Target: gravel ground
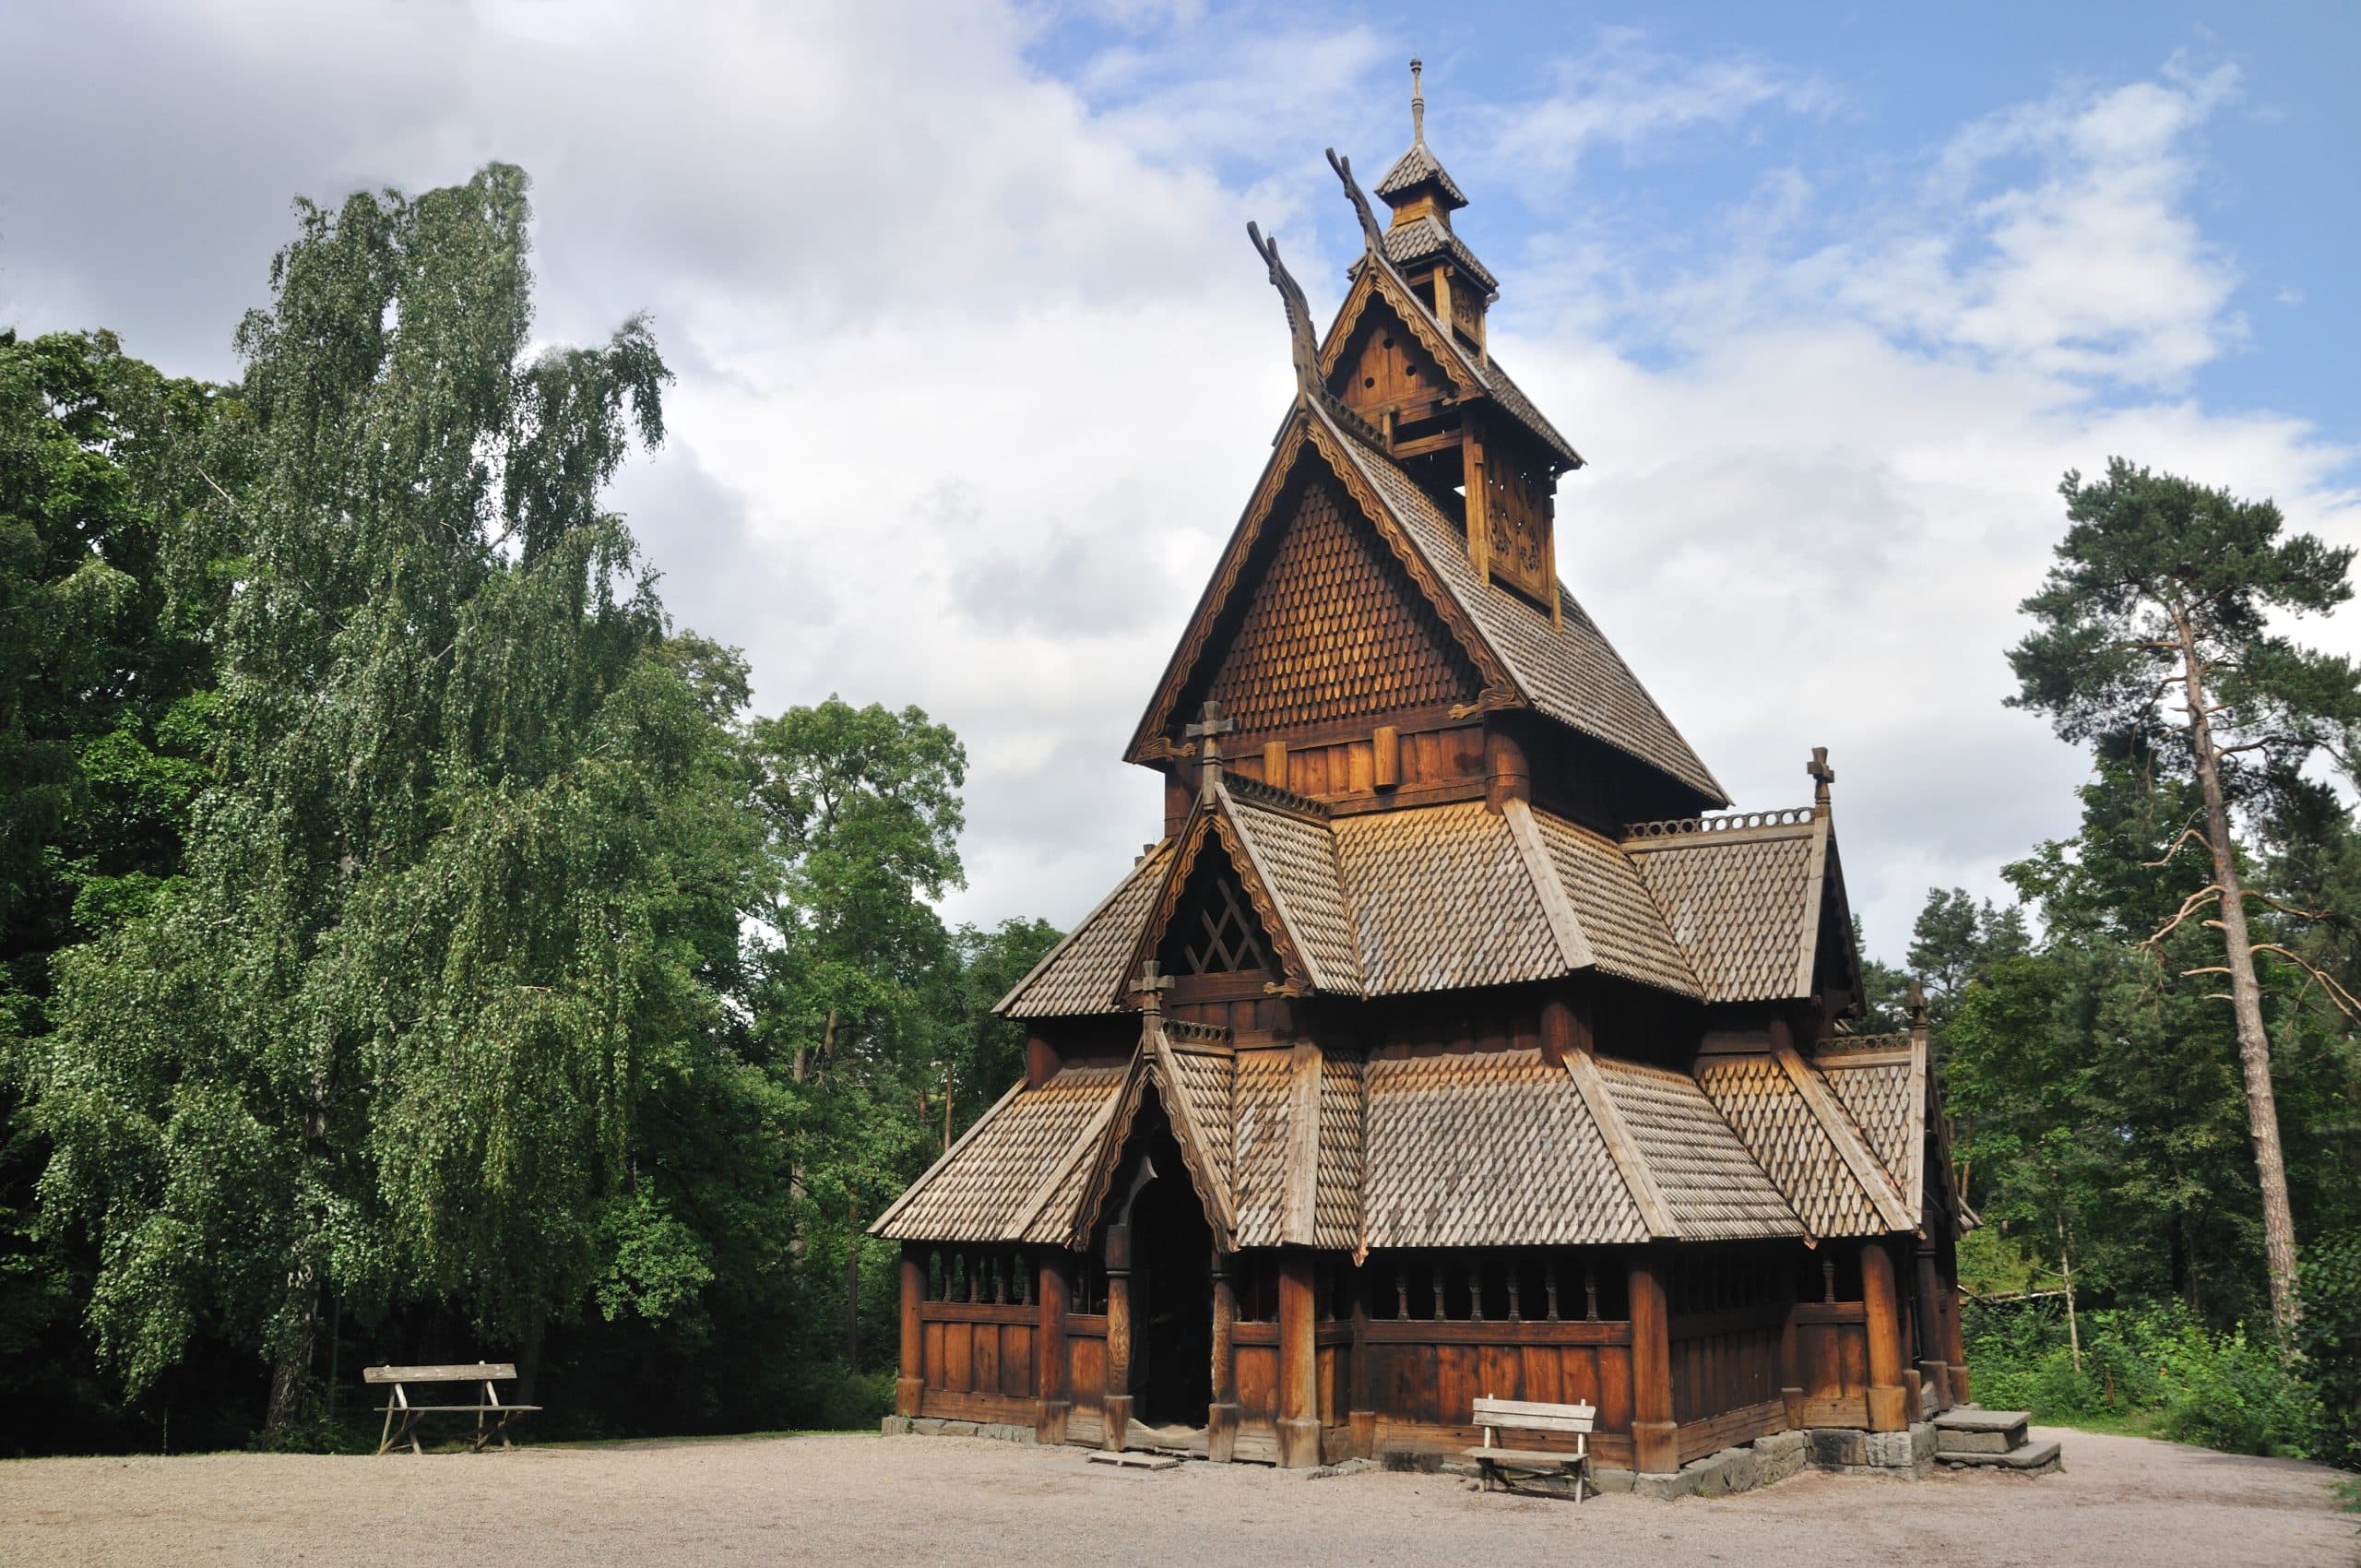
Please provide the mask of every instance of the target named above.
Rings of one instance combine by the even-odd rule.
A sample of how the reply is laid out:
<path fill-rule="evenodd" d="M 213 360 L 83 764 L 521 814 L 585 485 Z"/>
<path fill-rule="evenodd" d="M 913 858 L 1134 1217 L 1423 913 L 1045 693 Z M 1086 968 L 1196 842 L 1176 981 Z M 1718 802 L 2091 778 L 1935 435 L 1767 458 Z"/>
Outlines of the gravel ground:
<path fill-rule="evenodd" d="M 32 1460 L 0 1464 L 0 1562 L 42 1564 L 378 1564 L 481 1562 L 514 1568 L 541 1564 L 870 1562 L 1020 1564 L 1381 1563 L 1829 1564 L 2155 1565 L 2361 1564 L 2361 1519 L 2334 1511 L 2326 1468 L 2126 1438 L 2052 1431 L 2066 1441 L 2066 1473 L 2042 1478 L 1942 1471 L 1920 1484 L 1806 1474 L 1762 1491 L 1667 1503 L 1609 1495 L 1582 1503 L 1479 1493 L 1454 1478 L 1368 1472 L 1318 1479 L 1245 1465 L 1139 1473 L 1086 1464 L 1081 1449 L 1043 1450 L 971 1439 L 837 1435 L 545 1447 L 504 1455 L 370 1458 L 254 1455 Z"/>

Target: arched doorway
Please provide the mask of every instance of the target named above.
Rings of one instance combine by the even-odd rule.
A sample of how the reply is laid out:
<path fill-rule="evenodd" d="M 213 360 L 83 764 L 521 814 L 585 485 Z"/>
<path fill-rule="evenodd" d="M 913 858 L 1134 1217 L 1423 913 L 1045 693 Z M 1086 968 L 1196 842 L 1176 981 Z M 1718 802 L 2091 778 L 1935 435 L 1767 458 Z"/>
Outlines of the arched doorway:
<path fill-rule="evenodd" d="M 1152 1158 L 1156 1175 L 1138 1194 L 1132 1210 L 1137 1350 L 1134 1375 L 1140 1420 L 1151 1426 L 1204 1427 L 1212 1396 L 1212 1236 L 1199 1199 L 1181 1163 L 1179 1149 L 1168 1134 L 1157 1140 Z"/>

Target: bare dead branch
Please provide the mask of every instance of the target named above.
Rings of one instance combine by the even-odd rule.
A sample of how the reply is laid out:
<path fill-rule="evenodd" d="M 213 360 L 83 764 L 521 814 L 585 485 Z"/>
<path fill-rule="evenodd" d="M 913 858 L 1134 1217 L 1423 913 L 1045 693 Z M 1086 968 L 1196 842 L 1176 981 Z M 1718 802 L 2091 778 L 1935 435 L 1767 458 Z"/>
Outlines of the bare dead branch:
<path fill-rule="evenodd" d="M 2154 861 L 2142 862 L 2143 869 L 2156 869 L 2165 866 L 2175 858 L 2185 842 L 2194 837 L 2201 847 L 2210 849 L 2210 844 L 2193 825 L 2186 827 L 2171 843 L 2164 856 Z M 2213 891 L 2219 892 L 2218 887 L 2213 887 Z"/>
<path fill-rule="evenodd" d="M 2319 985 L 2333 1005 L 2349 1018 L 2361 1019 L 2361 1000 L 2324 970 L 2280 944 L 2251 944 L 2249 951 L 2257 953 L 2272 953 L 2297 966 Z"/>
<path fill-rule="evenodd" d="M 2219 900 L 2223 892 L 2218 884 L 2210 884 L 2187 897 L 2178 910 L 2142 943 L 2142 946 L 2153 948 L 2208 900 Z"/>

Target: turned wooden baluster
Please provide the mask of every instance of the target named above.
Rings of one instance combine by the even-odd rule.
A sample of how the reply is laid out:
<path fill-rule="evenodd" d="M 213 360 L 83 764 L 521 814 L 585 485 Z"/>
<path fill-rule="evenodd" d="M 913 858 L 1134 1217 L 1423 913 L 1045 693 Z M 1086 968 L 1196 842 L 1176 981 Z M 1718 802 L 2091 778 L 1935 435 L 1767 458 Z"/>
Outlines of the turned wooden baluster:
<path fill-rule="evenodd" d="M 1470 1303 L 1469 1322 L 1483 1322 L 1483 1283 L 1481 1267 L 1477 1265 L 1470 1267 L 1468 1278 Z"/>
<path fill-rule="evenodd" d="M 1821 1260 L 1821 1269 L 1823 1280 L 1823 1304 L 1833 1304 L 1835 1301 L 1833 1278 L 1834 1271 L 1834 1262 L 1833 1257 L 1824 1256 Z"/>
<path fill-rule="evenodd" d="M 1406 1267 L 1398 1264 L 1395 1272 L 1396 1301 L 1397 1308 L 1395 1316 L 1397 1321 L 1408 1320 Z"/>
<path fill-rule="evenodd" d="M 1521 1270 L 1513 1264 L 1508 1270 L 1507 1278 L 1508 1315 L 1510 1322 L 1523 1322 L 1520 1303 Z"/>
<path fill-rule="evenodd" d="M 1585 1322 L 1598 1322 L 1596 1277 L 1595 1267 L 1586 1266 L 1584 1272 Z"/>
<path fill-rule="evenodd" d="M 1439 1321 L 1447 1318 L 1444 1280 L 1442 1267 L 1438 1264 L 1431 1266 L 1431 1287 L 1433 1304 L 1433 1318 Z"/>
<path fill-rule="evenodd" d="M 1551 1322 L 1560 1321 L 1559 1285 L 1558 1273 L 1554 1258 L 1545 1264 L 1545 1289 L 1547 1299 L 1547 1319 Z"/>

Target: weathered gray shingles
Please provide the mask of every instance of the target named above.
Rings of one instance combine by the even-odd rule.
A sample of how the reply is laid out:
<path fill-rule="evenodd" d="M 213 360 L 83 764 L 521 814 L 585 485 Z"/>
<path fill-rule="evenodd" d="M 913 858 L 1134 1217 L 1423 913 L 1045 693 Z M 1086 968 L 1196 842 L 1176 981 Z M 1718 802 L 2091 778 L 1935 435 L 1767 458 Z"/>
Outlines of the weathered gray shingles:
<path fill-rule="evenodd" d="M 1440 253 L 1446 253 L 1489 291 L 1498 289 L 1497 279 L 1476 257 L 1461 236 L 1432 216 L 1393 224 L 1382 235 L 1387 257 L 1398 267 L 1406 267 Z"/>
<path fill-rule="evenodd" d="M 966 1139 L 915 1183 L 908 1200 L 881 1233 L 902 1240 L 982 1241 L 1015 1239 L 1023 1215 L 1017 1211 L 1040 1181 L 1071 1155 L 1083 1133 L 1120 1086 L 1124 1071 L 1119 1067 L 1066 1068 L 1041 1086 L 1001 1105 Z"/>
<path fill-rule="evenodd" d="M 1273 888 L 1289 929 L 1312 962 L 1314 985 L 1322 991 L 1350 995 L 1362 992 L 1360 964 L 1328 825 L 1233 796 L 1229 801 L 1233 820 L 1252 844 L 1257 857 L 1275 884 Z"/>
<path fill-rule="evenodd" d="M 1365 1139 L 1365 1097 L 1362 1064 L 1356 1061 L 1323 1057 L 1321 1072 L 1313 1245 L 1325 1249 L 1352 1250 L 1360 1243 Z"/>
<path fill-rule="evenodd" d="M 1527 1050 L 1500 1052 L 1371 1061 L 1367 1066 L 1367 1236 L 1371 1247 L 1580 1244 L 1645 1241 L 1646 1229 L 1570 1075 Z"/>
<path fill-rule="evenodd" d="M 1421 137 L 1394 162 L 1373 189 L 1381 198 L 1399 194 L 1429 181 L 1437 184 L 1453 203 L 1461 207 L 1467 206 L 1467 198 Z"/>
<path fill-rule="evenodd" d="M 1671 1213 L 1679 1235 L 1689 1241 L 1801 1234 L 1802 1228 L 1787 1202 L 1692 1076 L 1600 1055 L 1597 1068 Z"/>
<path fill-rule="evenodd" d="M 1698 983 L 1685 957 L 1672 942 L 1654 898 L 1635 867 L 1616 844 L 1595 833 L 1537 811 L 1533 814 L 1597 968 L 1685 996 L 1698 995 Z"/>
<path fill-rule="evenodd" d="M 1234 1191 L 1240 1247 L 1279 1245 L 1284 1222 L 1293 1075 L 1289 1050 L 1242 1051 L 1238 1056 L 1234 1095 L 1236 1140 Z"/>
<path fill-rule="evenodd" d="M 1121 971 L 1161 884 L 1171 853 L 1169 845 L 1161 845 L 1142 860 L 1110 897 L 1076 929 L 1000 1005 L 1004 1016 L 1017 1017 L 1097 1014 L 1116 1011 L 1123 1004 L 1120 992 L 1125 978 Z"/>
<path fill-rule="evenodd" d="M 1542 712 L 1656 766 L 1716 802 L 1727 799 L 1721 787 L 1573 598 L 1560 588 L 1563 628 L 1554 627 L 1548 615 L 1507 591 L 1483 584 L 1467 559 L 1456 528 L 1443 517 L 1422 490 L 1389 459 L 1340 433 L 1328 422 L 1327 430 L 1374 486 L 1450 592 L 1508 666 L 1522 693 Z"/>
<path fill-rule="evenodd" d="M 1854 1236 L 1883 1233 L 1884 1223 L 1817 1117 L 1779 1063 L 1768 1055 L 1749 1054 L 1709 1059 L 1697 1065 L 1697 1082 L 1786 1197 L 1808 1229 L 1817 1236 Z"/>
<path fill-rule="evenodd" d="M 1750 1001 L 1788 997 L 1795 992 L 1804 941 L 1817 930 L 1818 909 L 1807 908 L 1817 838 L 1807 823 L 1786 833 L 1701 833 L 1669 840 L 1628 839 L 1623 847 L 1655 897 L 1671 937 L 1681 947 L 1707 1001 Z"/>
<path fill-rule="evenodd" d="M 1516 982 L 1562 974 L 1566 965 L 1506 819 L 1473 802 L 1344 818 L 1332 825 L 1352 903 L 1366 994 L 1380 995 Z"/>
<path fill-rule="evenodd" d="M 1895 1179 L 1899 1192 L 1910 1192 L 1909 1155 L 1915 1108 L 1911 1103 L 1912 1069 L 1906 1062 L 1849 1067 L 1838 1057 L 1821 1063 L 1825 1080 L 1857 1122 L 1869 1146 Z"/>
<path fill-rule="evenodd" d="M 1234 1155 L 1235 1133 L 1232 1108 L 1234 1070 L 1231 1059 L 1228 1055 L 1174 1051 L 1172 1057 L 1180 1081 L 1178 1090 L 1199 1141 L 1214 1167 L 1216 1180 L 1234 1197 Z"/>

